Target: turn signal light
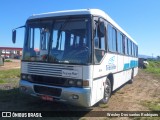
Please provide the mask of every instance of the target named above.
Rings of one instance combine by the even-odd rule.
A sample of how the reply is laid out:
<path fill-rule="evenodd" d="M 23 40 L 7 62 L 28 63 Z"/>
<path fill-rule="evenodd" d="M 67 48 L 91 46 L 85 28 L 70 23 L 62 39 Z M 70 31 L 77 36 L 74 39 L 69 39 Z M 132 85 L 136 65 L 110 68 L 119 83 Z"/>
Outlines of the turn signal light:
<path fill-rule="evenodd" d="M 83 87 L 88 87 L 89 85 L 89 81 L 87 80 L 83 80 Z"/>

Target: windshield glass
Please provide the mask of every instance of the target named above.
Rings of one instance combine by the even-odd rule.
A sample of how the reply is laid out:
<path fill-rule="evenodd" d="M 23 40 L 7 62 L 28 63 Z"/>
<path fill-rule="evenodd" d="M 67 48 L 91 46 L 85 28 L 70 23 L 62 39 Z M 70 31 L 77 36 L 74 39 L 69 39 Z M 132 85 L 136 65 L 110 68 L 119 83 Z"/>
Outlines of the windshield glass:
<path fill-rule="evenodd" d="M 90 63 L 90 59 L 89 59 L 91 49 L 90 44 L 91 46 L 91 41 L 89 38 L 89 20 L 86 18 L 66 18 L 68 19 L 50 20 L 36 20 L 28 22 L 27 21 L 26 35 L 24 44 L 23 55 L 23 60 L 30 61 L 48 62 L 57 63 L 64 63 L 81 64 L 85 64 Z"/>

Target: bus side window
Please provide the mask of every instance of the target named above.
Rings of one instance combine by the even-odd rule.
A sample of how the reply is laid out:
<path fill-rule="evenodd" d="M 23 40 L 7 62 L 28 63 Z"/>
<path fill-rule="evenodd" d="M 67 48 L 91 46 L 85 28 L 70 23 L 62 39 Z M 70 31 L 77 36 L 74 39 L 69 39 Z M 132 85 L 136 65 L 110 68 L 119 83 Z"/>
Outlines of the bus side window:
<path fill-rule="evenodd" d="M 117 39 L 117 32 L 115 28 L 113 28 L 109 23 L 108 27 L 107 31 L 108 29 L 108 48 L 110 52 L 116 52 L 117 50 L 117 41 L 116 43 Z"/>
<path fill-rule="evenodd" d="M 128 40 L 125 36 L 125 55 L 128 55 Z"/>
<path fill-rule="evenodd" d="M 117 51 L 117 47 L 116 44 L 117 46 L 116 42 L 117 36 L 117 32 L 115 28 L 113 28 L 112 37 L 112 51 L 115 52 Z"/>
<path fill-rule="evenodd" d="M 128 45 L 128 55 L 131 55 L 131 46 L 130 41 L 131 40 L 127 39 Z"/>
<path fill-rule="evenodd" d="M 138 46 L 136 46 L 136 57 L 138 57 Z"/>
<path fill-rule="evenodd" d="M 119 32 L 118 31 L 117 38 L 117 49 L 118 53 L 123 54 L 123 35 Z"/>
<path fill-rule="evenodd" d="M 132 56 L 136 55 L 135 54 L 134 47 L 134 43 L 132 43 Z"/>

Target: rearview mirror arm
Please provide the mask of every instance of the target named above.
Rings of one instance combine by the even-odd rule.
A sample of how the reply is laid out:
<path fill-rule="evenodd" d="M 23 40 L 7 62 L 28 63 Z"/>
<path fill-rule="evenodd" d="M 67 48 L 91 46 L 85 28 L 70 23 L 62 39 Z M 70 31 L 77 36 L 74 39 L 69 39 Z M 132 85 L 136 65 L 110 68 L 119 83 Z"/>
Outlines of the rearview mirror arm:
<path fill-rule="evenodd" d="M 12 30 L 12 42 L 15 43 L 16 43 L 16 29 L 22 28 L 27 26 L 24 26 L 26 25 L 22 26 L 16 28 Z"/>

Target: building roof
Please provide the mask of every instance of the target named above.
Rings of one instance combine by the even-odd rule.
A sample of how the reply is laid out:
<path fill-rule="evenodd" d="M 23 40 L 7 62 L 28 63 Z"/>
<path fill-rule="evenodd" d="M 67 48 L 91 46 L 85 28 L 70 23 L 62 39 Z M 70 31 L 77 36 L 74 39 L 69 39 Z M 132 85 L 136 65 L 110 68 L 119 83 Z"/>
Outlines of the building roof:
<path fill-rule="evenodd" d="M 0 50 L 13 50 L 22 51 L 22 48 L 10 47 L 0 47 Z"/>
<path fill-rule="evenodd" d="M 39 14 L 35 14 L 29 17 L 28 19 L 34 19 L 41 18 L 56 17 L 61 16 L 76 15 L 92 15 L 99 16 L 104 18 L 119 30 L 124 34 L 136 44 L 137 44 L 132 37 L 119 26 L 115 21 L 110 18 L 108 14 L 107 15 L 104 11 L 97 9 L 80 9 L 76 10 L 69 10 L 61 11 L 51 12 Z"/>

